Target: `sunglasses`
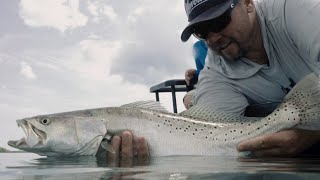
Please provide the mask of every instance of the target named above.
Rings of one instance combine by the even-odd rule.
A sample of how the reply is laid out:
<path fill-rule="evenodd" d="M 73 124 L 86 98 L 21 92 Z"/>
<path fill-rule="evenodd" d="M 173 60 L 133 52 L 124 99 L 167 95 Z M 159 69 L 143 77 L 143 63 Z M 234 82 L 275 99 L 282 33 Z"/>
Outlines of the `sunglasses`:
<path fill-rule="evenodd" d="M 228 24 L 230 24 L 231 20 L 231 13 L 234 8 L 236 4 L 239 0 L 234 0 L 229 9 L 221 15 L 219 17 L 206 21 L 196 24 L 193 27 L 193 35 L 197 38 L 201 40 L 205 40 L 210 32 L 214 32 L 216 33 L 220 32 L 224 29 L 225 29 Z"/>

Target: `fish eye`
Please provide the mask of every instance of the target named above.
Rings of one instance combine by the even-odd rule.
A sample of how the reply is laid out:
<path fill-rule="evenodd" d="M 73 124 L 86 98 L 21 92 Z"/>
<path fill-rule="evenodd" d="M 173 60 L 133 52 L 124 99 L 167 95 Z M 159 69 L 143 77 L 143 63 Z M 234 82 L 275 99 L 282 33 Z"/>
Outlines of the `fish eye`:
<path fill-rule="evenodd" d="M 40 121 L 43 125 L 47 125 L 50 124 L 50 120 L 47 118 L 44 118 L 40 119 Z"/>

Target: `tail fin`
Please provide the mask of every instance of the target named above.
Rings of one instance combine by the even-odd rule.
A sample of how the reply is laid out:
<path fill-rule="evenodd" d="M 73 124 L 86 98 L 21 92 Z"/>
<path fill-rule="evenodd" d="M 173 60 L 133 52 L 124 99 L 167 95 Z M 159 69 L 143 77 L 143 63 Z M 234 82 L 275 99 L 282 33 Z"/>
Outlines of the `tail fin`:
<path fill-rule="evenodd" d="M 285 98 L 284 101 L 283 105 L 287 104 L 291 106 L 292 104 L 298 112 L 299 114 L 300 120 L 299 124 L 296 125 L 296 128 L 302 129 L 315 130 L 320 130 L 320 80 L 318 76 L 314 73 L 308 75 L 295 86 L 288 94 Z"/>

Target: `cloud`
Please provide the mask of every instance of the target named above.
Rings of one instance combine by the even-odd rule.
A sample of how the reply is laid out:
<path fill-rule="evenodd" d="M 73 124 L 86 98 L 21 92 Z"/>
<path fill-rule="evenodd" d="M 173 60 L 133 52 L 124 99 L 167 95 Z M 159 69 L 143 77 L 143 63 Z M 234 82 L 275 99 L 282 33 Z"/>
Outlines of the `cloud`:
<path fill-rule="evenodd" d="M 32 67 L 25 62 L 21 62 L 21 67 L 20 74 L 24 76 L 25 78 L 29 79 L 33 80 L 31 79 L 36 79 L 36 76 L 32 69 Z"/>
<path fill-rule="evenodd" d="M 93 21 L 96 23 L 100 23 L 103 19 L 107 18 L 112 21 L 113 21 L 114 23 L 118 16 L 113 7 L 109 5 L 102 2 L 96 1 L 89 1 L 88 4 L 88 10 L 93 17 Z"/>
<path fill-rule="evenodd" d="M 82 40 L 76 45 L 62 50 L 58 53 L 63 53 L 61 58 L 65 60 L 60 61 L 63 67 L 69 71 L 77 73 L 80 77 L 89 78 L 92 80 L 99 80 L 104 79 L 109 76 L 111 67 L 113 62 L 115 58 L 119 56 L 120 50 L 123 44 L 119 41 L 110 41 L 102 39 L 95 37 L 96 38 Z"/>
<path fill-rule="evenodd" d="M 79 11 L 79 0 L 20 0 L 20 15 L 26 25 L 34 27 L 49 27 L 54 28 L 62 32 L 80 27 L 85 26 L 89 18 Z"/>
<path fill-rule="evenodd" d="M 137 7 L 132 13 L 128 15 L 128 21 L 132 23 L 135 23 L 139 17 L 143 16 L 146 12 L 146 9 L 143 7 Z"/>

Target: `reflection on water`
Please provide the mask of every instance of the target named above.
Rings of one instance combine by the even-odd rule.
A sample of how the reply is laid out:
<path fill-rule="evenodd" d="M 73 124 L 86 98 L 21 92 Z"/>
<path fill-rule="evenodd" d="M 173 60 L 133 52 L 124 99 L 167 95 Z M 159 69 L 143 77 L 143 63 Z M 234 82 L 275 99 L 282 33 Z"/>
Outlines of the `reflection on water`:
<path fill-rule="evenodd" d="M 288 179 L 292 180 L 299 179 L 320 179 L 320 158 L 316 157 L 275 159 L 254 159 L 250 158 L 240 159 L 236 157 L 215 157 L 193 156 L 181 156 L 159 157 L 152 158 L 148 161 L 136 161 L 112 163 L 107 163 L 105 159 L 90 157 L 67 157 L 51 158 L 41 157 L 34 154 L 26 153 L 4 153 L 0 155 L 0 179 L 25 179 L 29 180 L 36 179 L 89 179 L 93 180 L 108 179 L 198 179 L 218 179 L 229 180 L 238 179 L 242 180 L 246 179 Z"/>

